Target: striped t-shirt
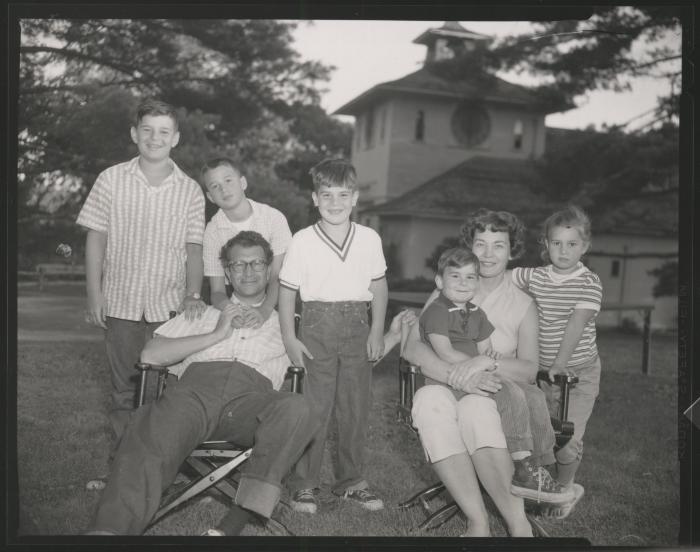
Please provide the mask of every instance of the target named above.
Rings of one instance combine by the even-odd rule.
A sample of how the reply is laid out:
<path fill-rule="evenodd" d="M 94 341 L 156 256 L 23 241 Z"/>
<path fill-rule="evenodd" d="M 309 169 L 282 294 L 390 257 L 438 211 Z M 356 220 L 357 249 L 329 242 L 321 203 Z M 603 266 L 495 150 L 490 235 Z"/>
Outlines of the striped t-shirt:
<path fill-rule="evenodd" d="M 535 300 L 538 308 L 540 365 L 546 368 L 551 367 L 559 350 L 569 318 L 575 309 L 588 309 L 599 312 L 602 300 L 602 287 L 599 277 L 580 262 L 572 274 L 561 275 L 553 271 L 552 265 L 534 268 L 515 268 L 512 272 L 512 279 L 515 284 L 529 293 Z M 597 357 L 595 315 L 586 323 L 581 337 L 567 364 L 571 367 L 583 364 Z"/>
<path fill-rule="evenodd" d="M 77 224 L 108 235 L 102 274 L 102 289 L 106 305 L 106 316 L 128 320 L 140 320 L 144 316 L 148 322 L 167 321 L 170 311 L 176 310 L 185 295 L 186 277 L 186 243 L 201 244 L 204 230 L 204 196 L 199 185 L 174 164 L 171 174 L 158 186 L 151 186 L 139 166 L 138 156 L 130 161 L 113 166 L 100 173 L 77 218 Z"/>

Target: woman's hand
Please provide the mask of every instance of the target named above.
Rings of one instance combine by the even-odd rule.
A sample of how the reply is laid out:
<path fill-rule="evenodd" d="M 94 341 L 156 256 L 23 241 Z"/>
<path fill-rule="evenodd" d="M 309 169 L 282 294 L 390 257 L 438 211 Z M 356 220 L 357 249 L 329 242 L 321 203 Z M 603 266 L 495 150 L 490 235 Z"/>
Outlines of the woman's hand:
<path fill-rule="evenodd" d="M 480 355 L 467 361 L 455 365 L 448 375 L 446 383 L 456 389 L 466 392 L 486 396 L 499 390 L 501 386 L 500 381 L 500 377 L 494 370 L 494 360 L 484 355 Z"/>

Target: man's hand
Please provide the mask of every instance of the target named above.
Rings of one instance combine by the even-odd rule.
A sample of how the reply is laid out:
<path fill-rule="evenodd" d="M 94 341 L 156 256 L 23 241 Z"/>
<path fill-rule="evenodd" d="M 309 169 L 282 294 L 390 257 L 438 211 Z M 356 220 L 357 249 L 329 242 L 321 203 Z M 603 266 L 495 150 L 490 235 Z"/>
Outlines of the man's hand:
<path fill-rule="evenodd" d="M 262 324 L 259 312 L 254 308 L 247 305 L 236 303 L 231 303 L 231 307 L 233 307 L 235 311 L 234 317 L 232 322 L 233 328 L 237 329 L 248 328 L 258 328 Z"/>
<path fill-rule="evenodd" d="M 558 374 L 572 375 L 572 372 L 565 367 L 567 366 L 562 366 L 555 363 L 548 371 L 548 377 L 550 382 L 554 383 L 554 376 Z"/>
<path fill-rule="evenodd" d="M 498 360 L 502 358 L 502 354 L 496 351 L 491 347 L 489 347 L 483 354 L 494 360 Z"/>
<path fill-rule="evenodd" d="M 216 325 L 214 332 L 221 340 L 226 339 L 231 336 L 233 329 L 232 322 L 237 312 L 236 305 L 230 304 L 223 308 Z"/>
<path fill-rule="evenodd" d="M 468 393 L 473 393 L 486 396 L 500 389 L 500 376 L 493 371 L 494 367 L 494 360 L 484 355 L 480 355 L 462 363 L 456 364 L 452 371 L 448 374 L 447 383 L 452 387 Z"/>
<path fill-rule="evenodd" d="M 201 317 L 207 307 L 206 303 L 201 299 L 195 299 L 194 297 L 186 296 L 178 308 L 178 312 L 184 312 L 185 318 L 186 320 L 190 321 Z"/>
<path fill-rule="evenodd" d="M 85 312 L 85 321 L 90 324 L 106 329 L 105 301 L 102 293 L 99 292 L 94 295 L 88 294 L 87 308 Z"/>
<path fill-rule="evenodd" d="M 382 357 L 384 349 L 384 338 L 380 327 L 379 331 L 371 330 L 367 342 L 367 347 L 368 361 L 373 362 L 378 361 Z"/>
<path fill-rule="evenodd" d="M 308 358 L 313 359 L 313 357 L 304 344 L 300 340 L 294 337 L 288 341 L 285 341 L 285 347 L 289 358 L 294 366 L 300 366 L 305 368 L 305 364 L 303 356 L 306 355 Z"/>

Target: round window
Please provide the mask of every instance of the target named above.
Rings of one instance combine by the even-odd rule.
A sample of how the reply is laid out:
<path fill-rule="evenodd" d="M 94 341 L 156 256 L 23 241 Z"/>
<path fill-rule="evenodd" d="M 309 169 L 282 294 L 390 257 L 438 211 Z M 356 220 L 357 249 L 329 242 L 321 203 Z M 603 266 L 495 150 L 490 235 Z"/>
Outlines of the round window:
<path fill-rule="evenodd" d="M 451 124 L 453 134 L 458 142 L 467 146 L 475 146 L 484 142 L 489 135 L 490 131 L 490 119 L 487 111 L 481 104 L 471 101 L 467 101 L 459 104 L 453 114 Z"/>

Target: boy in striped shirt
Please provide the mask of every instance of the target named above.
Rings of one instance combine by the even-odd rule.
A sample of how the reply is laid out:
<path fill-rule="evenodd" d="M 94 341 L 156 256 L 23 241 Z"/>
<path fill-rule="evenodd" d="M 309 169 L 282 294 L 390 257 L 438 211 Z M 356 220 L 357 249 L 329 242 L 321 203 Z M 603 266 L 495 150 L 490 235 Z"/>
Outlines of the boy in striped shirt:
<path fill-rule="evenodd" d="M 184 173 L 170 158 L 170 151 L 179 141 L 178 123 L 175 108 L 163 102 L 148 99 L 139 106 L 135 123 L 130 132 L 139 154 L 135 159 L 108 168 L 99 175 L 78 216 L 77 223 L 87 229 L 86 248 L 87 322 L 105 329 L 106 352 L 111 374 L 112 391 L 109 417 L 114 435 L 111 457 L 120 439 L 135 403 L 134 367 L 144 346 L 158 326 L 168 319 L 170 311 L 185 311 L 187 318 L 199 317 L 206 307 L 199 295 L 203 278 L 202 261 L 202 239 L 204 228 L 204 197 L 198 184 Z M 97 480 L 90 488 L 103 486 Z"/>
<path fill-rule="evenodd" d="M 602 299 L 602 287 L 599 277 L 580 262 L 581 257 L 590 247 L 591 239 L 590 220 L 580 208 L 571 206 L 550 216 L 543 225 L 543 255 L 551 264 L 536 268 L 517 268 L 512 271 L 513 282 L 534 297 L 538 308 L 540 367 L 548 371 L 552 381 L 554 374 L 573 373 L 578 377 L 578 382 L 570 391 L 569 418 L 574 424 L 574 434 L 568 443 L 557 452 L 557 478 L 562 484 L 573 488 L 574 496 L 572 502 L 554 511 L 554 516 L 561 519 L 567 517 L 584 492 L 583 487 L 573 481 L 582 457 L 584 432 L 598 393 L 601 366 L 596 344 L 595 317 L 600 310 Z M 545 383 L 543 387 L 548 396 L 551 410 L 555 410 L 559 399 L 558 388 Z"/>

